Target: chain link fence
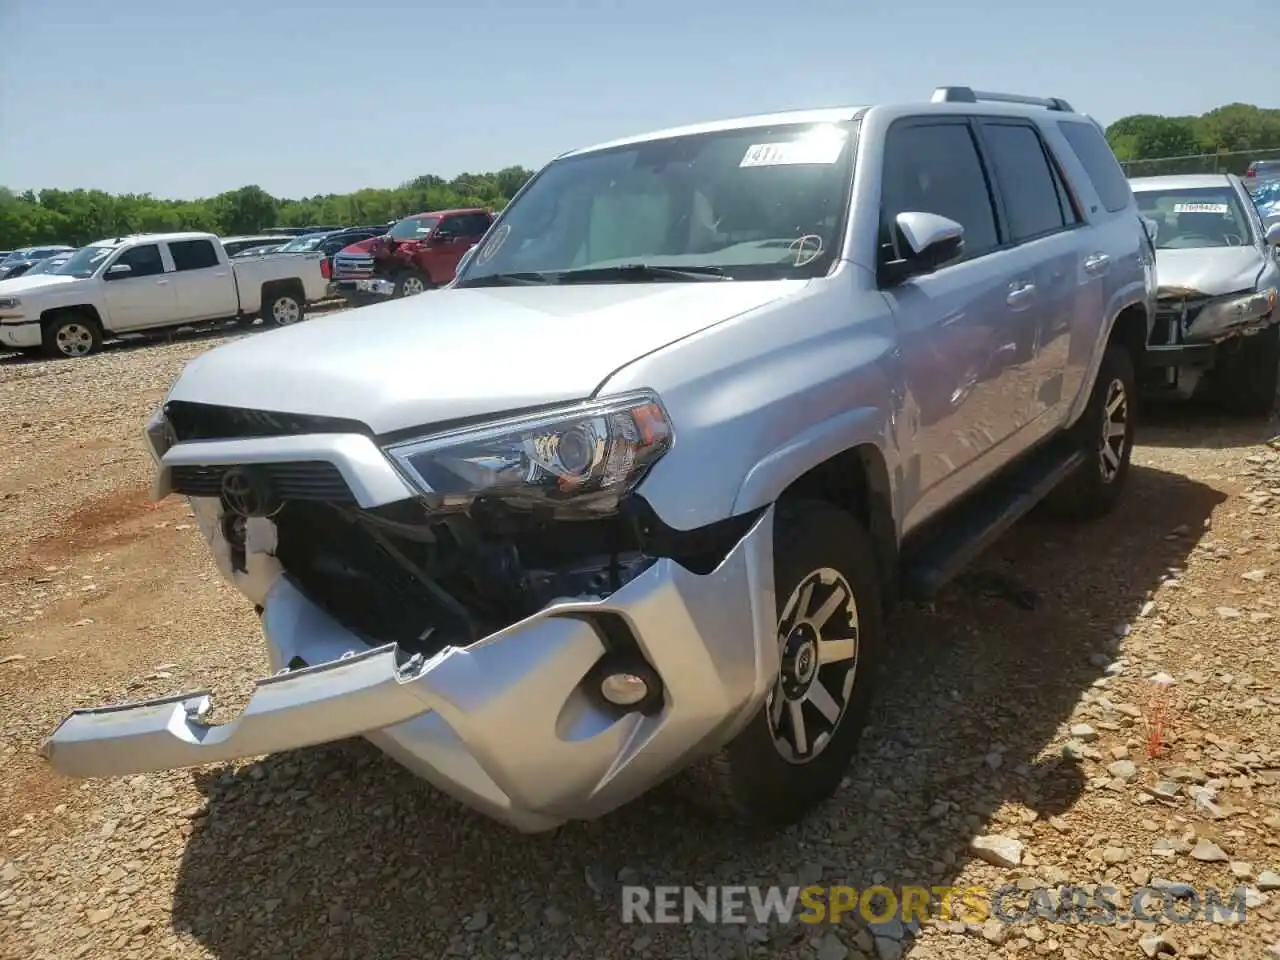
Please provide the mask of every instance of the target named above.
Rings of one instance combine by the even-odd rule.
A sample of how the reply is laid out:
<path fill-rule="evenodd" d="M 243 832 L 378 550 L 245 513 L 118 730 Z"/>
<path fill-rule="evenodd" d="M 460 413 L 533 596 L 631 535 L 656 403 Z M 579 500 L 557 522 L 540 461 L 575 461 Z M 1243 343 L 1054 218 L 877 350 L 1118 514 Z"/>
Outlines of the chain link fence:
<path fill-rule="evenodd" d="M 1280 160 L 1280 149 L 1225 152 L 1127 161 L 1120 163 L 1127 177 L 1134 177 L 1191 174 L 1233 173 L 1241 176 L 1251 162 L 1262 160 Z"/>

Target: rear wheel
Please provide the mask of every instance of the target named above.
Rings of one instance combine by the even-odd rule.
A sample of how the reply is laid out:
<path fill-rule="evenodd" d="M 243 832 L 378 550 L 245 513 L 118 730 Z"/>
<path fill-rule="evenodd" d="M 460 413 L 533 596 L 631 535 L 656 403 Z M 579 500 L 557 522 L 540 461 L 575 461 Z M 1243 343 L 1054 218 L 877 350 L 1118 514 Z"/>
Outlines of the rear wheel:
<path fill-rule="evenodd" d="M 102 331 L 96 319 L 86 314 L 78 312 L 69 312 L 57 315 L 43 323 L 41 351 L 47 356 L 55 358 L 76 358 L 86 356 L 98 350 L 102 343 Z"/>
<path fill-rule="evenodd" d="M 855 752 L 871 700 L 878 654 L 884 645 L 879 580 L 871 538 L 850 514 L 823 501 L 801 501 L 779 507 L 775 538 L 775 584 L 778 601 L 777 632 L 781 664 L 773 690 L 749 725 L 705 769 L 713 781 L 713 801 L 737 820 L 748 825 L 779 826 L 795 822 L 836 791 Z"/>
<path fill-rule="evenodd" d="M 1108 345 L 1102 360 L 1086 410 L 1071 430 L 1085 455 L 1085 462 L 1046 499 L 1046 506 L 1059 515 L 1069 519 L 1084 520 L 1096 519 L 1110 513 L 1119 502 L 1129 474 L 1136 420 L 1136 392 L 1134 368 L 1130 353 L 1121 344 Z"/>
<path fill-rule="evenodd" d="M 305 314 L 305 302 L 295 291 L 278 289 L 264 292 L 261 316 L 266 324 L 279 327 L 295 324 L 303 319 Z"/>
<path fill-rule="evenodd" d="M 1269 416 L 1275 408 L 1277 392 L 1280 387 L 1280 323 L 1274 323 L 1253 336 L 1239 339 L 1219 360 L 1214 373 L 1218 396 L 1223 406 L 1233 413 L 1244 416 Z"/>

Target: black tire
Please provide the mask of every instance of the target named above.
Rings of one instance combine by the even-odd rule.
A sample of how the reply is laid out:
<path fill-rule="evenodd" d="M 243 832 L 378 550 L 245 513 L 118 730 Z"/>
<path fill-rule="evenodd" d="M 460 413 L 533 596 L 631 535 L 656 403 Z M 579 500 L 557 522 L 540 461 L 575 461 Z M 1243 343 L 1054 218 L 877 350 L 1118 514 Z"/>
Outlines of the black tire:
<path fill-rule="evenodd" d="M 430 290 L 432 285 L 429 279 L 421 273 L 413 270 L 400 273 L 395 277 L 393 298 L 400 298 L 419 294 Z"/>
<path fill-rule="evenodd" d="M 1101 362 L 1086 409 L 1071 431 L 1086 456 L 1085 462 L 1046 498 L 1046 506 L 1055 514 L 1065 519 L 1086 521 L 1101 518 L 1114 510 L 1122 495 L 1129 475 L 1135 431 L 1138 398 L 1132 356 L 1123 346 L 1113 343 L 1107 347 Z M 1123 404 L 1108 415 L 1106 407 L 1115 405 L 1118 398 Z M 1123 434 L 1112 435 L 1112 429 L 1123 424 Z"/>
<path fill-rule="evenodd" d="M 305 319 L 306 306 L 305 299 L 296 290 L 283 286 L 265 289 L 263 293 L 260 315 L 265 325 L 276 327 L 293 325 Z"/>
<path fill-rule="evenodd" d="M 77 358 L 87 356 L 98 351 L 102 347 L 103 337 L 101 326 L 95 318 L 85 312 L 68 311 L 54 315 L 43 323 L 41 352 L 49 358 Z"/>
<path fill-rule="evenodd" d="M 1280 383 L 1280 323 L 1273 323 L 1254 336 L 1239 339 L 1219 359 L 1214 372 L 1218 397 L 1223 407 L 1236 415 L 1266 417 L 1274 411 Z"/>
<path fill-rule="evenodd" d="M 857 748 L 873 694 L 880 653 L 884 648 L 880 579 L 870 536 L 849 513 L 822 501 L 801 501 L 780 505 L 775 528 L 774 569 L 780 633 L 785 621 L 795 621 L 787 608 L 790 599 L 825 568 L 836 572 L 852 590 L 856 616 L 854 658 L 843 671 L 838 663 L 816 666 L 813 682 L 830 691 L 834 683 L 838 693 L 852 670 L 852 685 L 833 730 L 813 702 L 800 704 L 803 725 L 811 736 L 810 751 L 826 733 L 824 745 L 804 763 L 788 759 L 775 741 L 770 699 L 776 702 L 783 678 L 796 679 L 796 658 L 785 658 L 780 685 L 738 736 L 719 754 L 695 770 L 700 801 L 711 804 L 717 814 L 726 815 L 748 827 L 778 827 L 797 822 L 836 791 Z M 831 596 L 830 588 L 818 582 L 808 609 L 816 613 Z M 783 699 L 777 712 L 781 734 L 790 728 L 793 701 Z M 792 624 L 797 638 L 802 640 L 804 624 Z"/>

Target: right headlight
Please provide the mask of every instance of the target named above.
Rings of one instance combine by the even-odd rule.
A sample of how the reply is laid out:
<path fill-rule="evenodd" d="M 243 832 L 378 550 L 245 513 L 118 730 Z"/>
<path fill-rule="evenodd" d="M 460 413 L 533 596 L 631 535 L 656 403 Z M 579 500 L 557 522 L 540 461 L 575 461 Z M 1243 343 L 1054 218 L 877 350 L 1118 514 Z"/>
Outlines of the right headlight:
<path fill-rule="evenodd" d="M 588 402 L 536 414 L 511 418 L 394 444 L 385 451 L 431 508 L 461 506 L 482 498 L 502 501 L 510 506 L 529 509 L 548 508 L 559 514 L 606 515 L 616 510 L 620 500 L 634 488 L 651 466 L 673 446 L 674 432 L 664 409 L 656 396 L 648 391 Z"/>

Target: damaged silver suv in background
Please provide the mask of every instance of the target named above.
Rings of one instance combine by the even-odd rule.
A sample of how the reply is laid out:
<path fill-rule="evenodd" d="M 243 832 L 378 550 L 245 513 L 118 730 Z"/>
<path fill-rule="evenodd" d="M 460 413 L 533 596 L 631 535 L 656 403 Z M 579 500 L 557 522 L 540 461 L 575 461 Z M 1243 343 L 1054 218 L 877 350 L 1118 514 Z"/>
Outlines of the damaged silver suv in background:
<path fill-rule="evenodd" d="M 1157 317 L 1148 351 L 1149 387 L 1187 399 L 1205 382 L 1229 408 L 1242 414 L 1265 415 L 1272 411 L 1280 383 L 1280 312 L 1277 308 L 1277 289 L 1280 285 L 1280 224 L 1265 226 L 1242 182 L 1232 174 L 1142 177 L 1130 180 L 1141 214 L 1155 245 L 1159 293 Z"/>

